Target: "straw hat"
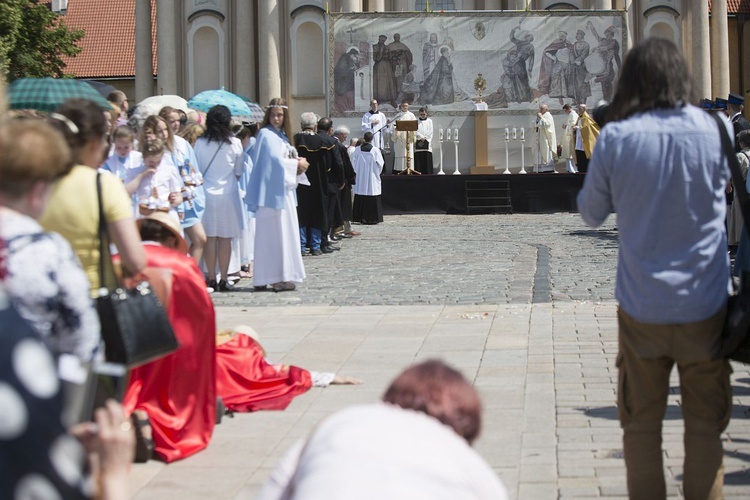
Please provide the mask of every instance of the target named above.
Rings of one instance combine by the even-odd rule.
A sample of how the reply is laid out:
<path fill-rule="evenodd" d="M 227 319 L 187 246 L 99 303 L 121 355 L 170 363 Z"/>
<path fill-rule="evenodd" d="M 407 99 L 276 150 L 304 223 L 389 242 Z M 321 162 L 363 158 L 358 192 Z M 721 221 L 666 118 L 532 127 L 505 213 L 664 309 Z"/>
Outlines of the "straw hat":
<path fill-rule="evenodd" d="M 179 223 L 168 212 L 156 211 L 151 214 L 140 218 L 136 221 L 139 229 L 139 231 L 144 220 L 152 220 L 158 222 L 173 234 L 176 239 L 176 250 L 183 254 L 188 254 L 189 248 L 181 233 L 181 228 Z"/>

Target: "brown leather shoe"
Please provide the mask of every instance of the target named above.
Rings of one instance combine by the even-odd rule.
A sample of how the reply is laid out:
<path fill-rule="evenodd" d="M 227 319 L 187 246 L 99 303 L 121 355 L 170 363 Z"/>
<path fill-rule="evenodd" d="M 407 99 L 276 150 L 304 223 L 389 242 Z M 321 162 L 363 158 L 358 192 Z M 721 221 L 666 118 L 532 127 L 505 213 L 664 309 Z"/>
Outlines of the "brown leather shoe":
<path fill-rule="evenodd" d="M 344 234 L 352 236 L 357 236 L 362 235 L 362 233 L 357 231 L 352 230 L 352 231 L 347 232 Z"/>

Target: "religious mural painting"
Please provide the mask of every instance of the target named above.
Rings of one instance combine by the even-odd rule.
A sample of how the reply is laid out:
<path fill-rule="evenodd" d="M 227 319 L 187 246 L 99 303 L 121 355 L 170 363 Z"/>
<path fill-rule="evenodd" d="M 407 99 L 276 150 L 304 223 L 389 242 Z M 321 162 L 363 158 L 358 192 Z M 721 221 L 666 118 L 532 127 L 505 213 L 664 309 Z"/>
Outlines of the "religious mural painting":
<path fill-rule="evenodd" d="M 487 88 L 482 97 L 493 114 L 535 111 L 542 102 L 559 109 L 565 103 L 595 105 L 600 99 L 611 100 L 616 75 L 620 68 L 627 34 L 624 12 L 579 11 L 561 13 L 545 12 L 371 13 L 331 14 L 329 18 L 329 103 L 331 116 L 355 115 L 369 109 L 370 99 L 376 98 L 384 111 L 394 111 L 402 100 L 418 106 L 429 106 L 432 113 L 461 114 L 471 112 L 480 96 L 473 86 L 478 74 L 482 73 Z"/>

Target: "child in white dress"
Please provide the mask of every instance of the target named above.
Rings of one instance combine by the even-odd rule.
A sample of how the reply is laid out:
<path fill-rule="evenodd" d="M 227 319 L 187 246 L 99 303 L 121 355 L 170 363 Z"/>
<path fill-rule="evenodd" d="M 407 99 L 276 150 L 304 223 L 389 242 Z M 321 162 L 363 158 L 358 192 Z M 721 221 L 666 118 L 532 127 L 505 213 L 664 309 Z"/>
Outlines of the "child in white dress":
<path fill-rule="evenodd" d="M 181 193 L 184 186 L 178 171 L 172 165 L 162 161 L 164 152 L 164 145 L 162 141 L 157 139 L 142 143 L 141 153 L 143 158 L 142 166 L 131 170 L 129 176 L 125 182 L 126 188 L 131 195 L 135 195 L 136 202 L 140 216 L 149 215 L 156 211 L 169 212 L 179 223 L 180 217 L 177 208 L 181 206 L 183 199 Z"/>
<path fill-rule="evenodd" d="M 142 165 L 142 156 L 140 152 L 135 149 L 135 136 L 132 130 L 127 126 L 119 126 L 115 131 L 113 135 L 114 146 L 110 155 L 103 166 L 104 169 L 115 175 L 123 181 L 129 177 L 128 172 Z"/>

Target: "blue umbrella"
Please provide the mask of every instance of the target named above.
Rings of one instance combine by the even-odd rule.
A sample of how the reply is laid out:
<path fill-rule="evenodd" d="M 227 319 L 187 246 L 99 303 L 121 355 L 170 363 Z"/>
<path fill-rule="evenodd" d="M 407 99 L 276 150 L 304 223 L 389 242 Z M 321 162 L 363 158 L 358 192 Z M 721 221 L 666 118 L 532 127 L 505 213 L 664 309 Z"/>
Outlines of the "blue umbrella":
<path fill-rule="evenodd" d="M 209 90 L 201 92 L 188 101 L 188 107 L 201 111 L 207 112 L 213 107 L 217 105 L 223 105 L 227 107 L 232 115 L 236 117 L 248 117 L 251 113 L 249 108 L 242 98 L 221 88 L 220 90 Z"/>

